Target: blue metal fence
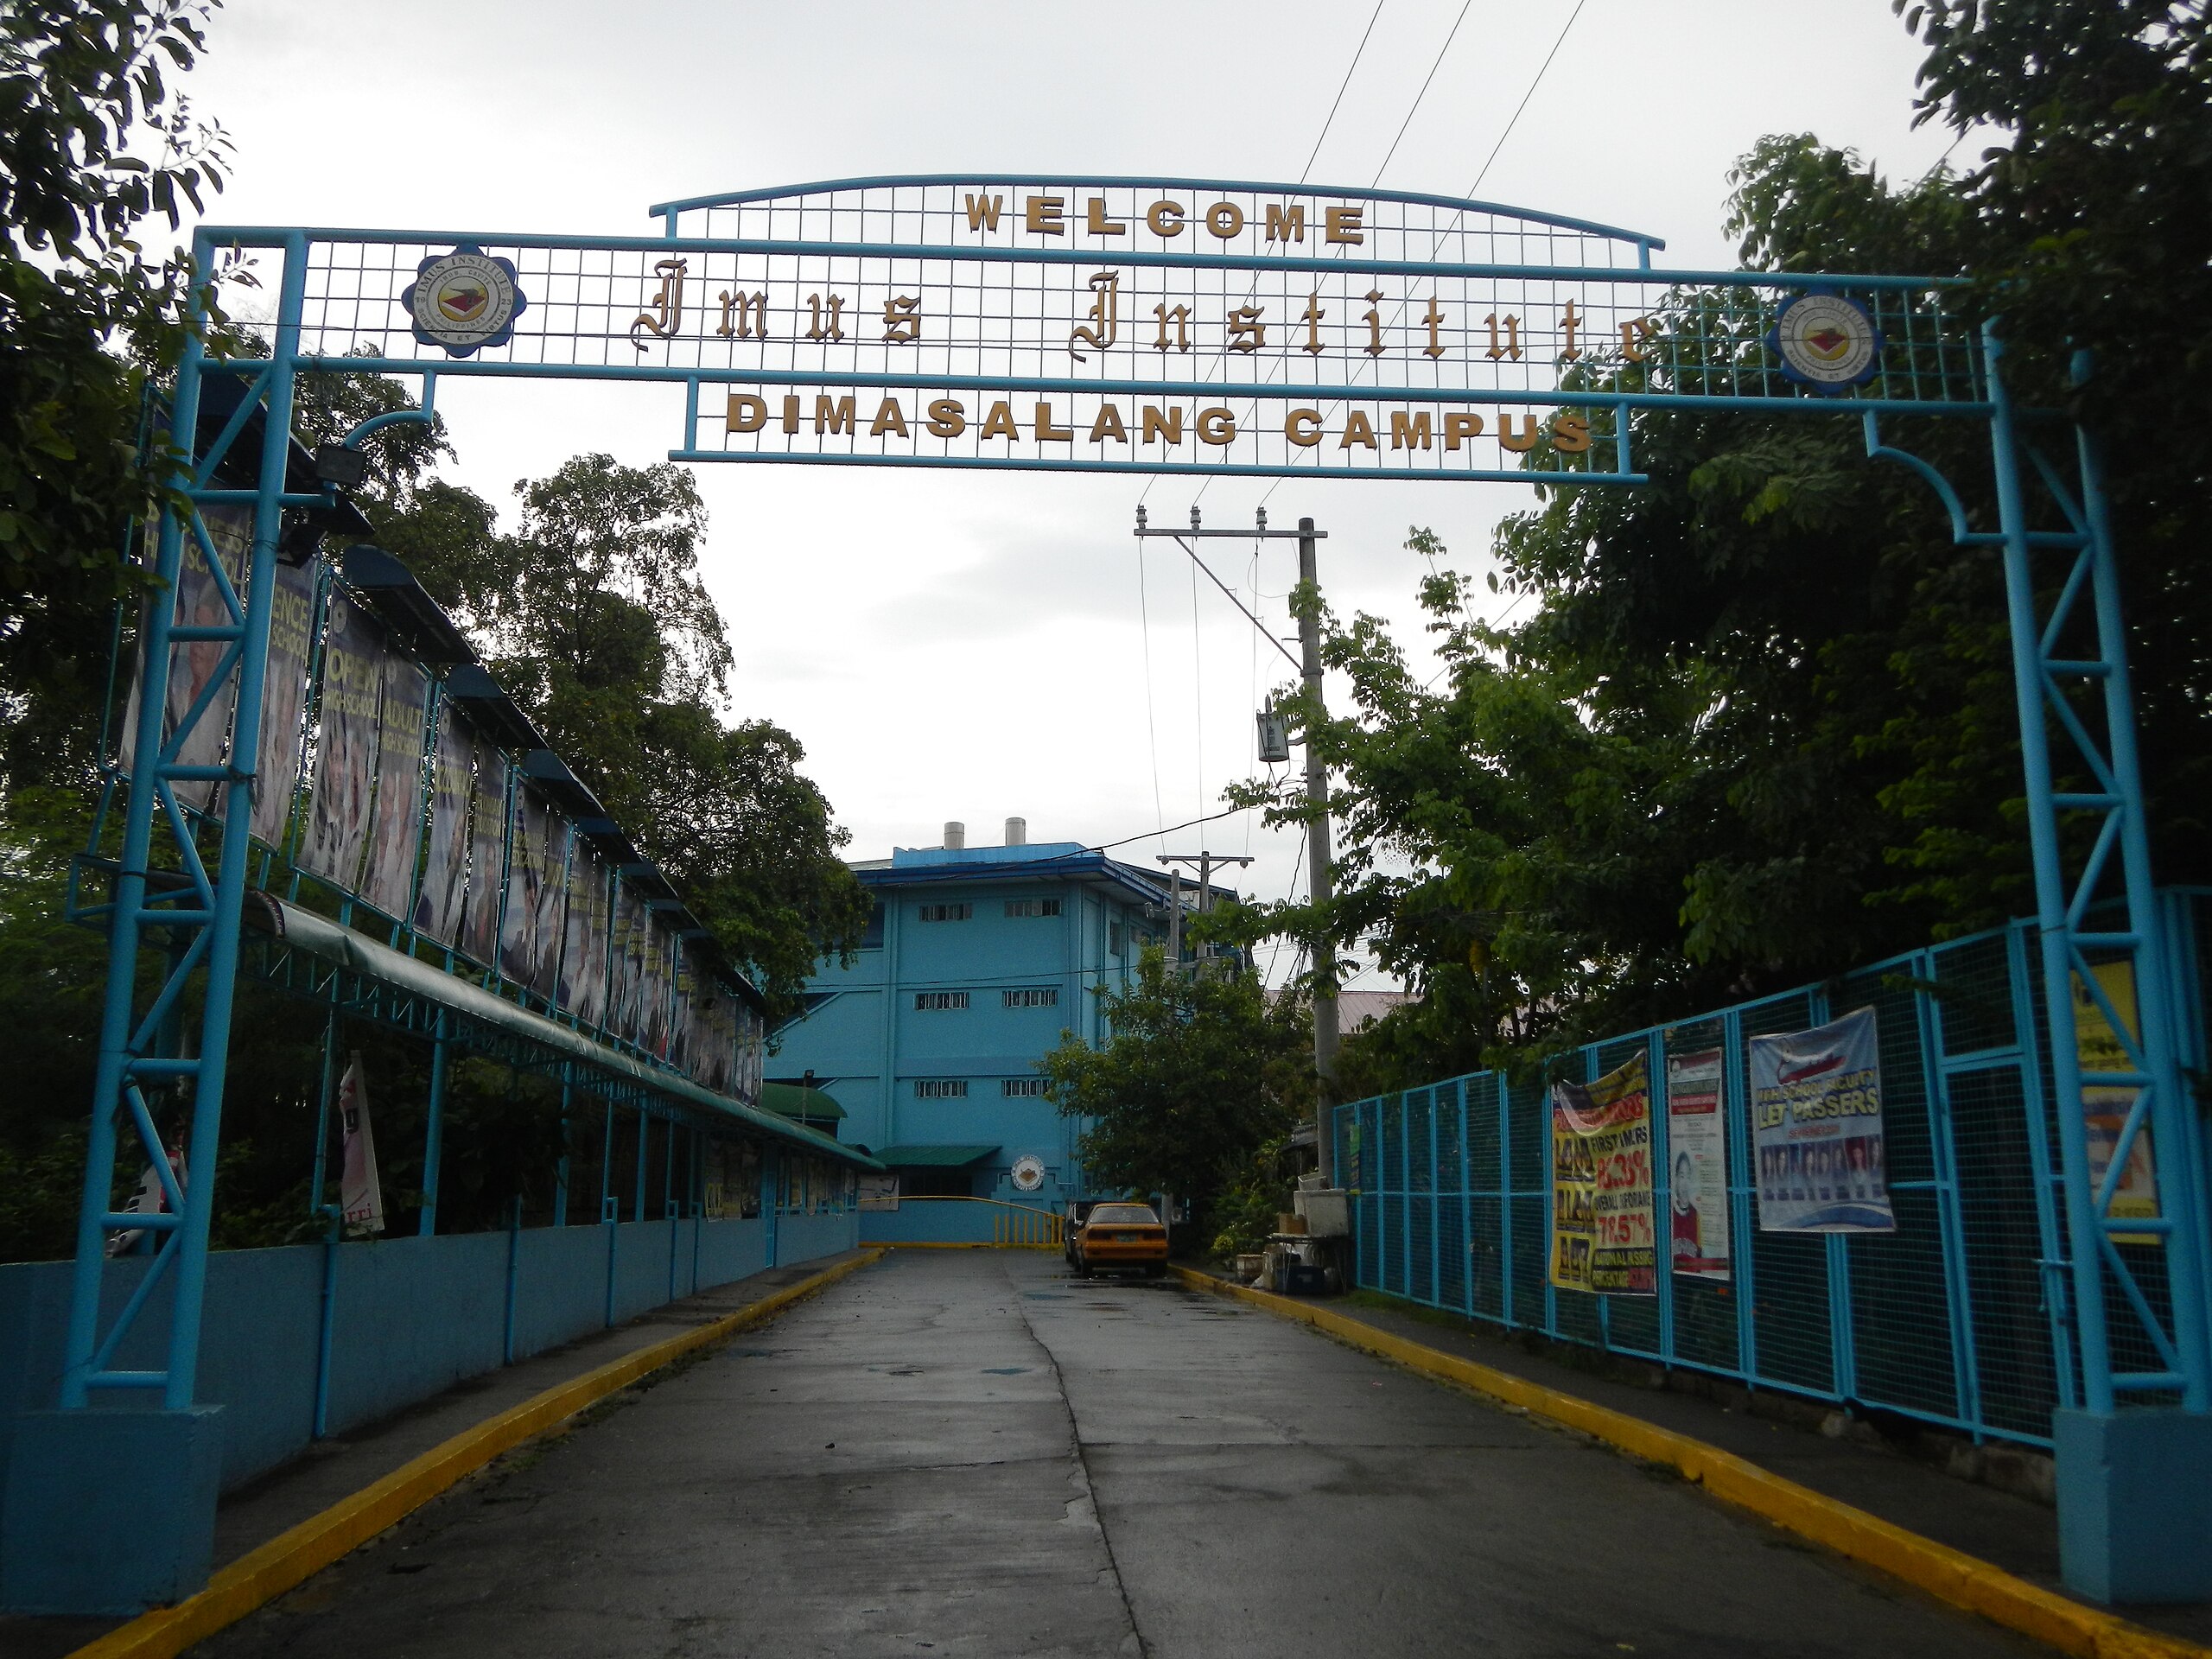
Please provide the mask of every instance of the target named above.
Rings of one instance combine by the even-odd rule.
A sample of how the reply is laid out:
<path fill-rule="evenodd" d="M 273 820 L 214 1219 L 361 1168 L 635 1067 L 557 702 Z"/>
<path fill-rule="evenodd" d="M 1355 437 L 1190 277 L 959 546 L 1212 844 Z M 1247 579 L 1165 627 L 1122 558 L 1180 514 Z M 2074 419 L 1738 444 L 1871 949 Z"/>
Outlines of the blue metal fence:
<path fill-rule="evenodd" d="M 1974 1435 L 2050 1446 L 2051 1410 L 2081 1398 L 2045 1008 L 2031 923 L 2024 922 L 1893 958 L 1827 982 L 1586 1046 L 1556 1058 L 1550 1075 L 1593 1079 L 1642 1053 L 1652 1080 L 1655 1215 L 1669 1214 L 1668 1056 L 1721 1049 L 1732 1259 L 1726 1281 L 1661 1272 L 1656 1297 L 1601 1296 L 1550 1285 L 1549 1121 L 1543 1082 L 1484 1071 L 1336 1108 L 1335 1165 L 1351 1192 L 1357 1284 L 1494 1325 L 1807 1396 L 1897 1412 Z M 1752 1036 L 1803 1028 L 1870 1004 L 1878 1011 L 1893 1235 L 1759 1232 L 1754 1207 L 1745 1045 Z M 2162 894 L 2186 1063 L 2202 1067 L 2207 1021 L 2201 958 L 2212 944 L 2212 893 Z M 2196 1149 L 2158 1148 L 2159 1184 L 2206 1181 Z M 2156 1250 L 2131 1265 L 2163 1291 Z"/>

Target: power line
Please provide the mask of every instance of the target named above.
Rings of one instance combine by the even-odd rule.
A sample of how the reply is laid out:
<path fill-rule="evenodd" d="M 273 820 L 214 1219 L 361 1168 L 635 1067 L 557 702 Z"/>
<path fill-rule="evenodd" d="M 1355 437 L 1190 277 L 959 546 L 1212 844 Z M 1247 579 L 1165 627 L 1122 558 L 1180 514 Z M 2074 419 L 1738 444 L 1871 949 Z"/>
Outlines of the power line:
<path fill-rule="evenodd" d="M 1159 760 L 1154 702 L 1153 674 L 1149 652 L 1148 599 L 1147 589 L 1145 554 L 1142 539 L 1137 541 L 1139 561 L 1141 628 L 1142 633 L 1146 683 L 1148 741 L 1151 754 L 1152 776 L 1155 803 L 1156 823 L 1164 824 L 1164 808 L 1160 790 Z M 1165 835 L 1163 828 L 1158 833 Z"/>
<path fill-rule="evenodd" d="M 1336 114 L 1386 1 L 1378 0 L 1354 54 L 1306 166 L 1300 176 L 1299 182 L 1302 184 L 1306 181 L 1318 158 L 1318 155 Z"/>
<path fill-rule="evenodd" d="M 1377 186 L 1407 131 L 1471 5 L 1471 0 L 1465 0 L 1438 54 L 1408 110 L 1408 113 L 1376 174 L 1370 188 Z"/>
<path fill-rule="evenodd" d="M 1577 0 L 1577 3 L 1533 80 L 1475 180 L 1465 193 L 1470 199 L 1473 197 L 1541 84 L 1587 0 Z"/>

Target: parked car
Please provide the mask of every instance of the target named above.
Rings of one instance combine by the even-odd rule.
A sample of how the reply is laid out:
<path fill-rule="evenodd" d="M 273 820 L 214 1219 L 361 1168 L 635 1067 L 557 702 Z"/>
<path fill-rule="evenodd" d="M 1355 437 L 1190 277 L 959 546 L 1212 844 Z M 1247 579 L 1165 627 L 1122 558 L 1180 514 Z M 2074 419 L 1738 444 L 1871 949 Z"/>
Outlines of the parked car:
<path fill-rule="evenodd" d="M 1080 1228 L 1071 1236 L 1070 1261 L 1078 1276 L 1087 1278 L 1102 1270 L 1136 1270 L 1151 1278 L 1166 1274 L 1168 1251 L 1168 1232 L 1154 1207 L 1145 1204 L 1101 1202 L 1093 1206 Z"/>
<path fill-rule="evenodd" d="M 1071 1270 L 1077 1266 L 1077 1246 L 1082 1229 L 1090 1214 L 1100 1201 L 1093 1199 L 1069 1200 L 1066 1205 L 1063 1228 L 1064 1255 Z"/>

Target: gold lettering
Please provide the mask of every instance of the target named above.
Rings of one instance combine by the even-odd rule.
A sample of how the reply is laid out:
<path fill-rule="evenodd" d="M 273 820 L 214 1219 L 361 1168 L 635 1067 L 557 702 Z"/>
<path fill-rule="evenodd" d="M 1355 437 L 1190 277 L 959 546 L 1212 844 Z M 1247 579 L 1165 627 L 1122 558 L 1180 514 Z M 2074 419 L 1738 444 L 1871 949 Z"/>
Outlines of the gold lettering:
<path fill-rule="evenodd" d="M 1050 404 L 1040 402 L 1035 405 L 1034 433 L 1037 442 L 1072 442 L 1074 435 L 1071 429 L 1055 426 L 1052 422 L 1052 412 Z"/>
<path fill-rule="evenodd" d="M 1440 344 L 1440 331 L 1443 317 L 1435 297 L 1432 294 L 1423 321 L 1427 330 L 1428 342 L 1423 349 L 1424 353 L 1433 359 L 1442 356 L 1444 349 Z"/>
<path fill-rule="evenodd" d="M 1624 322 L 1621 326 L 1624 357 L 1631 361 L 1643 362 L 1648 354 L 1643 347 L 1656 337 L 1656 329 L 1648 318 L 1638 318 Z"/>
<path fill-rule="evenodd" d="M 997 195 L 979 199 L 974 193 L 966 195 L 966 213 L 971 231 L 996 230 L 1004 199 Z"/>
<path fill-rule="evenodd" d="M 842 340 L 844 337 L 840 319 L 844 301 L 843 296 L 835 294 L 829 296 L 829 327 L 825 330 L 823 326 L 823 307 L 821 296 L 817 293 L 808 296 L 811 312 L 811 322 L 806 336 L 809 340 Z"/>
<path fill-rule="evenodd" d="M 1229 349 L 1249 353 L 1255 352 L 1266 344 L 1266 327 L 1262 321 L 1263 308 L 1248 306 L 1233 308 L 1228 315 Z"/>
<path fill-rule="evenodd" d="M 1127 234 L 1127 223 L 1109 219 L 1106 214 L 1106 203 L 1104 198 L 1092 197 L 1087 200 L 1087 228 L 1090 234 L 1100 236 Z"/>
<path fill-rule="evenodd" d="M 1078 325 L 1071 332 L 1067 350 L 1078 361 L 1087 361 L 1084 353 L 1076 350 L 1077 341 L 1087 342 L 1093 349 L 1103 352 L 1116 343 L 1118 333 L 1118 271 L 1096 272 L 1088 281 L 1094 296 L 1093 304 L 1086 315 L 1090 327 Z"/>
<path fill-rule="evenodd" d="M 1312 354 L 1318 355 L 1324 349 L 1319 335 L 1319 324 L 1325 315 L 1318 303 L 1318 289 L 1310 294 L 1308 305 L 1300 321 L 1307 325 L 1307 339 L 1301 348 Z"/>
<path fill-rule="evenodd" d="M 1291 410 L 1286 416 L 1285 435 L 1292 443 L 1302 447 L 1312 447 L 1319 443 L 1323 434 L 1320 429 L 1321 416 L 1318 410 L 1302 408 Z"/>
<path fill-rule="evenodd" d="M 1201 410 L 1196 419 L 1198 439 L 1210 445 L 1224 446 L 1234 441 L 1236 430 L 1232 410 L 1225 407 L 1215 406 Z"/>
<path fill-rule="evenodd" d="M 1219 239 L 1230 239 L 1239 234 L 1244 226 L 1245 217 L 1242 209 L 1235 203 L 1222 201 L 1209 208 L 1206 213 L 1207 228 Z"/>
<path fill-rule="evenodd" d="M 1577 340 L 1577 329 L 1583 320 L 1577 313 L 1573 302 L 1571 297 L 1566 303 L 1561 320 L 1564 336 L 1563 349 L 1560 354 L 1562 360 L 1571 361 L 1578 359 L 1581 354 Z"/>
<path fill-rule="evenodd" d="M 959 436 L 964 432 L 966 424 L 963 403 L 959 400 L 946 398 L 931 401 L 928 407 L 927 429 L 933 436 L 948 439 Z"/>
<path fill-rule="evenodd" d="M 1095 443 L 1102 442 L 1109 439 L 1126 444 L 1129 442 L 1126 428 L 1117 406 L 1110 402 L 1102 405 L 1089 434 L 1090 441 Z"/>
<path fill-rule="evenodd" d="M 1353 409 L 1348 415 L 1345 428 L 1340 441 L 1340 448 L 1347 449 L 1358 444 L 1375 450 L 1379 448 L 1372 425 L 1366 414 Z"/>
<path fill-rule="evenodd" d="M 1363 317 L 1370 328 L 1370 341 L 1363 350 L 1371 357 L 1379 357 L 1383 352 L 1379 311 L 1375 308 L 1383 296 L 1380 290 L 1370 290 L 1365 296 L 1371 307 Z"/>
<path fill-rule="evenodd" d="M 816 435 L 849 433 L 854 431 L 855 417 L 855 397 L 848 395 L 833 402 L 827 394 L 817 396 L 813 418 Z"/>
<path fill-rule="evenodd" d="M 885 333 L 883 338 L 884 343 L 915 344 L 919 340 L 919 297 L 898 296 L 887 298 L 884 308 Z"/>
<path fill-rule="evenodd" d="M 767 338 L 766 319 L 767 295 L 763 291 L 749 294 L 724 290 L 719 296 L 721 309 L 721 321 L 716 332 L 724 338 Z"/>
<path fill-rule="evenodd" d="M 909 435 L 900 404 L 896 397 L 886 397 L 882 400 L 869 430 L 869 436 L 882 436 L 890 432 L 905 438 Z"/>
<path fill-rule="evenodd" d="M 1030 196 L 1026 200 L 1026 227 L 1031 233 L 1044 235 L 1065 235 L 1065 225 L 1062 216 L 1065 200 L 1057 196 Z"/>
<path fill-rule="evenodd" d="M 1591 448 L 1591 430 L 1588 420 L 1581 416 L 1571 413 L 1562 413 L 1554 421 L 1553 444 L 1561 454 L 1580 454 L 1586 452 Z"/>
<path fill-rule="evenodd" d="M 1266 239 L 1269 241 L 1304 241 L 1306 230 L 1306 209 L 1302 204 L 1290 205 L 1269 204 L 1266 210 Z"/>
<path fill-rule="evenodd" d="M 1151 205 L 1147 213 L 1147 223 L 1154 233 L 1162 238 L 1173 238 L 1180 233 L 1186 209 L 1173 201 L 1162 200 Z"/>
<path fill-rule="evenodd" d="M 767 419 L 766 406 L 761 397 L 750 394 L 732 392 L 728 395 L 725 418 L 726 429 L 730 432 L 750 433 L 760 430 Z"/>
<path fill-rule="evenodd" d="M 1391 446 L 1393 449 L 1416 448 L 1426 450 L 1432 447 L 1431 415 L 1427 410 L 1410 415 L 1404 411 L 1393 410 L 1390 416 Z"/>
<path fill-rule="evenodd" d="M 1174 323 L 1176 334 L 1173 348 L 1186 353 L 1191 349 L 1188 337 L 1187 326 L 1191 313 L 1188 307 L 1179 304 L 1171 308 L 1162 304 L 1154 308 L 1159 324 L 1155 349 L 1164 352 L 1171 348 L 1167 331 L 1171 319 Z"/>
<path fill-rule="evenodd" d="M 1001 400 L 992 404 L 979 434 L 983 439 L 997 435 L 1017 440 L 1020 435 L 1007 402 Z"/>
<path fill-rule="evenodd" d="M 662 282 L 651 304 L 652 309 L 639 314 L 630 325 L 628 334 L 633 346 L 641 353 L 646 349 L 645 342 L 639 338 L 641 330 L 664 339 L 671 337 L 680 327 L 683 309 L 683 293 L 687 261 L 679 257 L 658 261 L 653 268 Z"/>
<path fill-rule="evenodd" d="M 1509 412 L 1503 412 L 1499 417 L 1498 440 L 1503 448 L 1516 453 L 1527 453 L 1534 448 L 1538 435 L 1538 429 L 1533 413 L 1523 414 L 1522 431 L 1516 435 L 1514 429 L 1514 416 Z"/>
<path fill-rule="evenodd" d="M 1325 217 L 1325 238 L 1327 243 L 1357 245 L 1363 244 L 1363 207 L 1331 207 L 1326 210 Z"/>
<path fill-rule="evenodd" d="M 1479 435 L 1484 431 L 1484 423 L 1481 415 L 1464 412 L 1446 413 L 1444 421 L 1445 441 L 1447 450 L 1458 450 L 1465 440 Z"/>
<path fill-rule="evenodd" d="M 1183 412 L 1179 407 L 1173 407 L 1164 412 L 1148 404 L 1142 410 L 1140 442 L 1150 443 L 1158 434 L 1169 445 L 1179 445 L 1182 441 Z"/>
<path fill-rule="evenodd" d="M 796 394 L 785 396 L 782 400 L 781 429 L 785 434 L 796 434 L 799 429 L 801 400 Z"/>
<path fill-rule="evenodd" d="M 1484 321 L 1489 329 L 1490 343 L 1485 355 L 1492 360 L 1509 356 L 1516 361 L 1522 358 L 1522 351 L 1518 339 L 1518 319 L 1516 315 L 1508 315 L 1502 320 L 1506 334 L 1504 345 L 1501 346 L 1499 334 L 1501 320 L 1494 314 L 1485 315 Z"/>

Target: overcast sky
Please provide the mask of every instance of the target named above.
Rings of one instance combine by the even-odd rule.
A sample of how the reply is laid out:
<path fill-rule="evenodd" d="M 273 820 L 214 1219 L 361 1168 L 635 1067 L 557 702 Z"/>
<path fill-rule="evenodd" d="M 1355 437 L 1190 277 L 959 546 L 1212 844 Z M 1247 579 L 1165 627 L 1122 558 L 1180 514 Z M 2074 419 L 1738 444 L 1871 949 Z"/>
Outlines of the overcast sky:
<path fill-rule="evenodd" d="M 191 95 L 236 140 L 235 179 L 210 216 L 219 223 L 641 235 L 652 201 L 850 176 L 970 171 L 1253 178 L 1360 186 L 1463 195 L 1482 199 L 1630 227 L 1664 238 L 1661 264 L 1704 270 L 1736 263 L 1721 232 L 1729 166 L 1764 133 L 1808 130 L 1911 177 L 1946 152 L 1948 131 L 1910 125 L 1916 50 L 1885 0 L 1583 0 L 1583 4 L 1408 0 L 1337 3 L 843 4 L 233 0 L 215 18 Z M 1287 668 L 1171 543 L 1149 543 L 1142 586 L 1132 518 L 1144 478 L 706 465 L 697 470 L 713 520 L 704 568 L 737 650 L 733 716 L 769 717 L 798 734 L 860 858 L 938 842 L 944 819 L 964 819 L 971 845 L 997 842 L 1003 817 L 1026 816 L 1031 839 L 1105 843 L 1218 810 L 1222 787 L 1254 772 L 1252 709 Z M 1426 660 L 1408 527 L 1433 526 L 1460 569 L 1482 573 L 1495 521 L 1532 503 L 1525 487 L 1472 482 L 1300 480 L 1268 503 L 1277 526 L 1310 513 L 1325 531 L 1321 579 L 1333 607 L 1386 616 L 1411 654 Z M 588 449 L 646 465 L 679 442 L 680 389 L 458 379 L 440 390 L 463 481 L 511 511 L 512 485 Z M 1279 899 L 1297 880 L 1298 842 L 1237 817 L 1168 836 L 1166 850 L 1255 854 L 1244 890 Z M 1295 553 L 1216 542 L 1215 567 L 1282 633 Z M 1224 478 L 1199 501 L 1210 524 L 1249 524 L 1267 481 Z M 1164 477 L 1148 490 L 1154 522 L 1185 523 L 1201 480 Z M 1147 861 L 1163 844 L 1147 838 L 1118 852 Z"/>

